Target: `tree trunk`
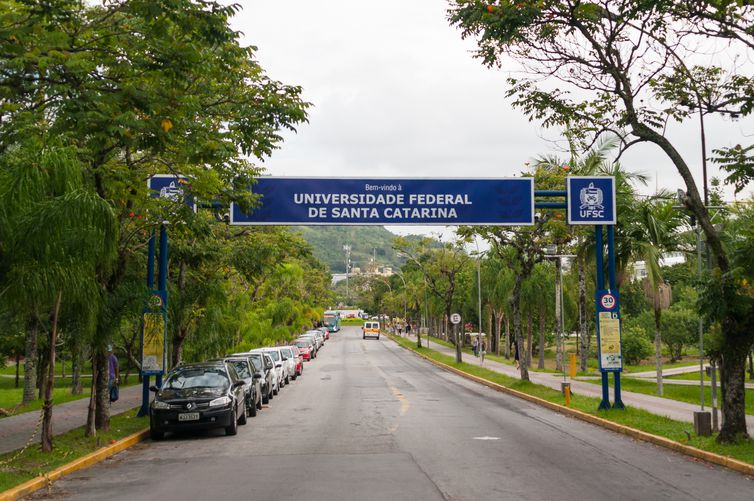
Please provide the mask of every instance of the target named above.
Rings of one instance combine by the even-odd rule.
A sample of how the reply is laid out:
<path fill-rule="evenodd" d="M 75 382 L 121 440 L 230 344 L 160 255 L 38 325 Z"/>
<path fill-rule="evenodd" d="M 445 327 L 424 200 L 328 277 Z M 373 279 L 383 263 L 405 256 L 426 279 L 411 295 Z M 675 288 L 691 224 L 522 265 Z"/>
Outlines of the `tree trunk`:
<path fill-rule="evenodd" d="M 529 381 L 529 377 L 528 368 L 525 362 L 527 358 L 526 349 L 523 342 L 522 323 L 522 314 L 520 306 L 520 302 L 521 284 L 524 279 L 519 279 L 515 283 L 510 300 L 513 314 L 513 335 L 518 346 L 519 356 L 519 367 L 521 380 L 525 381 Z"/>
<path fill-rule="evenodd" d="M 532 363 L 533 341 L 533 314 L 531 305 L 530 305 L 527 312 L 527 337 L 526 362 L 527 368 L 531 367 Z"/>
<path fill-rule="evenodd" d="M 96 429 L 102 431 L 108 431 L 110 422 L 109 403 L 109 368 L 107 354 L 99 347 L 94 358 L 96 367 L 96 398 L 95 425 Z"/>
<path fill-rule="evenodd" d="M 20 383 L 20 355 L 17 350 L 15 357 L 15 383 L 14 387 L 19 389 Z"/>
<path fill-rule="evenodd" d="M 659 306 L 659 301 L 656 294 L 655 298 L 656 304 L 654 308 L 654 316 L 656 333 L 655 336 L 655 350 L 656 362 L 657 384 L 657 393 L 659 396 L 663 396 L 663 386 L 662 363 L 661 325 L 661 310 Z"/>
<path fill-rule="evenodd" d="M 754 379 L 754 358 L 752 352 L 753 351 L 749 351 L 748 359 L 749 363 L 749 378 L 750 380 Z M 16 387 L 18 387 L 18 384 L 16 384 Z M 18 357 L 17 360 L 18 362 Z"/>
<path fill-rule="evenodd" d="M 44 384 L 46 380 L 47 370 L 49 364 L 49 360 L 48 356 L 49 354 L 47 350 L 38 350 L 37 375 L 37 387 L 38 399 L 42 400 L 44 396 Z"/>
<path fill-rule="evenodd" d="M 510 319 L 508 315 L 505 315 L 505 339 L 506 343 L 505 354 L 506 359 L 510 359 L 511 355 L 510 329 Z"/>
<path fill-rule="evenodd" d="M 29 322 L 26 329 L 25 344 L 24 380 L 22 404 L 28 404 L 36 399 L 37 375 L 37 366 L 38 328 L 38 322 L 34 319 Z"/>
<path fill-rule="evenodd" d="M 81 344 L 78 339 L 74 339 L 71 356 L 72 366 L 71 394 L 78 395 L 82 393 L 81 368 L 82 363 Z"/>
<path fill-rule="evenodd" d="M 44 397 L 43 419 L 41 430 L 41 444 L 43 452 L 51 452 L 53 447 L 53 432 L 52 428 L 53 408 L 53 392 L 55 376 L 55 363 L 58 319 L 62 294 L 59 290 L 55 304 L 50 316 L 51 326 L 49 338 L 48 372 L 45 384 Z"/>
<path fill-rule="evenodd" d="M 96 388 L 97 374 L 96 365 L 94 361 L 94 355 L 92 358 L 92 375 L 90 389 L 90 397 L 87 412 L 87 421 L 85 429 L 85 437 L 92 437 L 96 435 L 95 417 L 96 415 Z"/>
<path fill-rule="evenodd" d="M 723 423 L 717 440 L 722 443 L 731 443 L 743 437 L 748 437 L 745 409 L 745 374 L 747 349 L 742 350 L 737 346 L 732 346 L 725 345 L 722 350 L 722 360 L 720 366 L 720 380 L 722 395 L 722 407 Z"/>
<path fill-rule="evenodd" d="M 539 335 L 538 358 L 538 369 L 545 369 L 545 311 L 544 306 L 540 306 L 539 313 Z"/>
<path fill-rule="evenodd" d="M 187 329 L 183 327 L 180 327 L 177 333 L 173 337 L 172 342 L 173 346 L 172 353 L 172 366 L 170 367 L 175 367 L 181 363 L 182 359 L 183 351 L 185 340 L 188 334 Z"/>
<path fill-rule="evenodd" d="M 585 272 L 583 258 L 579 258 L 578 263 L 578 296 L 579 321 L 580 339 L 580 368 L 583 373 L 587 371 L 589 351 L 589 341 L 591 336 L 588 330 L 588 321 L 586 311 L 586 285 Z"/>
<path fill-rule="evenodd" d="M 564 354 L 562 324 L 563 324 L 562 319 L 563 314 L 560 301 L 562 284 L 561 282 L 562 276 L 561 269 L 562 265 L 559 257 L 555 262 L 555 310 L 556 354 L 556 370 L 560 372 L 564 371 L 563 362 Z"/>

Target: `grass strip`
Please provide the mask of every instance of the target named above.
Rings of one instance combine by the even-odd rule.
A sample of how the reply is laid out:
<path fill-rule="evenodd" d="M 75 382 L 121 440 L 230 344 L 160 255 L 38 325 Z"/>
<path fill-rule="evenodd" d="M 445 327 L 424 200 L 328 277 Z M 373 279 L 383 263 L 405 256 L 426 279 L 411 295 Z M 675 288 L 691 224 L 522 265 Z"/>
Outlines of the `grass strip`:
<path fill-rule="evenodd" d="M 663 385 L 663 398 L 694 404 L 699 404 L 700 398 L 700 391 L 698 385 L 677 385 L 670 383 Z M 626 391 L 650 395 L 657 396 L 657 386 L 656 382 L 626 377 L 621 378 L 621 379 L 621 388 Z M 754 414 L 754 390 L 746 390 L 746 395 L 745 408 L 747 414 Z M 705 405 L 711 406 L 711 387 L 706 386 L 704 391 L 705 399 Z M 583 382 L 599 385 L 602 382 L 598 380 L 585 380 Z M 613 386 L 613 380 L 611 379 L 608 385 Z M 717 398 L 721 398 L 720 394 Z"/>
<path fill-rule="evenodd" d="M 3 411 L 0 414 L 0 419 L 25 412 L 36 411 L 42 408 L 44 402 L 43 399 L 38 399 L 21 406 L 20 404 L 23 394 L 23 388 L 14 388 L 14 379 L 8 378 L 0 378 L 0 407 Z M 72 394 L 70 388 L 70 379 L 62 379 L 56 378 L 53 390 L 53 400 L 55 405 L 84 398 L 88 399 L 91 391 L 91 379 L 85 379 L 81 394 Z M 138 384 L 138 378 L 132 376 L 128 384 L 121 384 L 121 389 Z"/>
<path fill-rule="evenodd" d="M 643 410 L 627 406 L 625 410 L 611 410 L 601 411 L 597 410 L 600 399 L 576 394 L 572 397 L 571 408 L 626 426 L 659 436 L 687 445 L 742 461 L 754 465 L 754 440 L 742 440 L 734 444 L 717 444 L 715 435 L 708 437 L 698 437 L 694 435 L 692 424 L 678 421 Z M 492 370 L 463 362 L 458 364 L 454 358 L 425 347 L 417 348 L 416 343 L 408 339 L 389 336 L 400 345 L 432 359 L 470 374 L 498 384 L 564 406 L 564 397 L 560 392 L 544 386 L 510 377 Z"/>
<path fill-rule="evenodd" d="M 69 431 L 54 438 L 54 450 L 50 453 L 43 453 L 38 442 L 32 445 L 10 463 L 4 463 L 15 456 L 16 451 L 0 455 L 0 492 L 21 484 L 35 477 L 48 473 L 56 468 L 68 463 L 120 439 L 144 429 L 148 424 L 148 420 L 136 417 L 139 407 L 111 417 L 110 424 L 110 432 L 98 432 L 97 437 L 84 437 L 84 426 Z"/>

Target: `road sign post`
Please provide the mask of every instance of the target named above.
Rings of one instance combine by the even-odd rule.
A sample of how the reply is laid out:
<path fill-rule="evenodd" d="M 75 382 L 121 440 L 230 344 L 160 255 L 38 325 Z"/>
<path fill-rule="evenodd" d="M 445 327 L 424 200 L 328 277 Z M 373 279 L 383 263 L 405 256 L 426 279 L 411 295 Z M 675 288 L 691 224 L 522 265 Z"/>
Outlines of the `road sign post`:
<path fill-rule="evenodd" d="M 452 313 L 449 319 L 453 325 L 454 335 L 454 339 L 456 351 L 456 362 L 461 364 L 462 358 L 461 347 L 458 334 L 458 326 L 461 322 L 461 315 L 457 313 Z"/>

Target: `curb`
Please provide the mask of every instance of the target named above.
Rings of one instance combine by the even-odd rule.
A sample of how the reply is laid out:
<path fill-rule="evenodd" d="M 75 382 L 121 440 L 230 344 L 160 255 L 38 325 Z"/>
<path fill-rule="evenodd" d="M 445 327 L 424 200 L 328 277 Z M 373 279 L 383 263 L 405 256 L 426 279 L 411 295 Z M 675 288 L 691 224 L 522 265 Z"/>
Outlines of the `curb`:
<path fill-rule="evenodd" d="M 101 448 L 71 462 L 55 469 L 46 474 L 31 479 L 17 486 L 0 493 L 0 501 L 15 501 L 23 497 L 33 493 L 49 485 L 60 478 L 76 471 L 90 467 L 144 440 L 149 437 L 149 430 L 148 428 L 128 436 L 108 446 Z"/>
<path fill-rule="evenodd" d="M 443 369 L 486 386 L 494 390 L 514 396 L 547 408 L 556 412 L 576 418 L 631 437 L 635 439 L 655 444 L 698 459 L 722 466 L 747 475 L 754 476 L 754 465 L 725 456 L 706 451 L 646 432 L 620 424 L 521 392 L 468 373 L 433 359 L 413 350 L 406 348 L 389 336 L 399 346 Z"/>

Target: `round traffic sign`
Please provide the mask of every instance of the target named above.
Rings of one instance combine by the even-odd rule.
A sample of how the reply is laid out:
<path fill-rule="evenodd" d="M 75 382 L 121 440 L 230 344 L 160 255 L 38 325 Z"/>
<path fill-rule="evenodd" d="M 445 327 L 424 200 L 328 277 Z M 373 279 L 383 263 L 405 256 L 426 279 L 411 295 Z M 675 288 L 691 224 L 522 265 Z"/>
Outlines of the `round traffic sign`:
<path fill-rule="evenodd" d="M 452 313 L 450 317 L 450 321 L 455 325 L 459 324 L 461 322 L 461 318 L 460 314 L 456 313 Z"/>
<path fill-rule="evenodd" d="M 609 310 L 615 308 L 616 304 L 616 297 L 608 293 L 603 295 L 600 299 L 600 303 L 603 308 Z"/>

